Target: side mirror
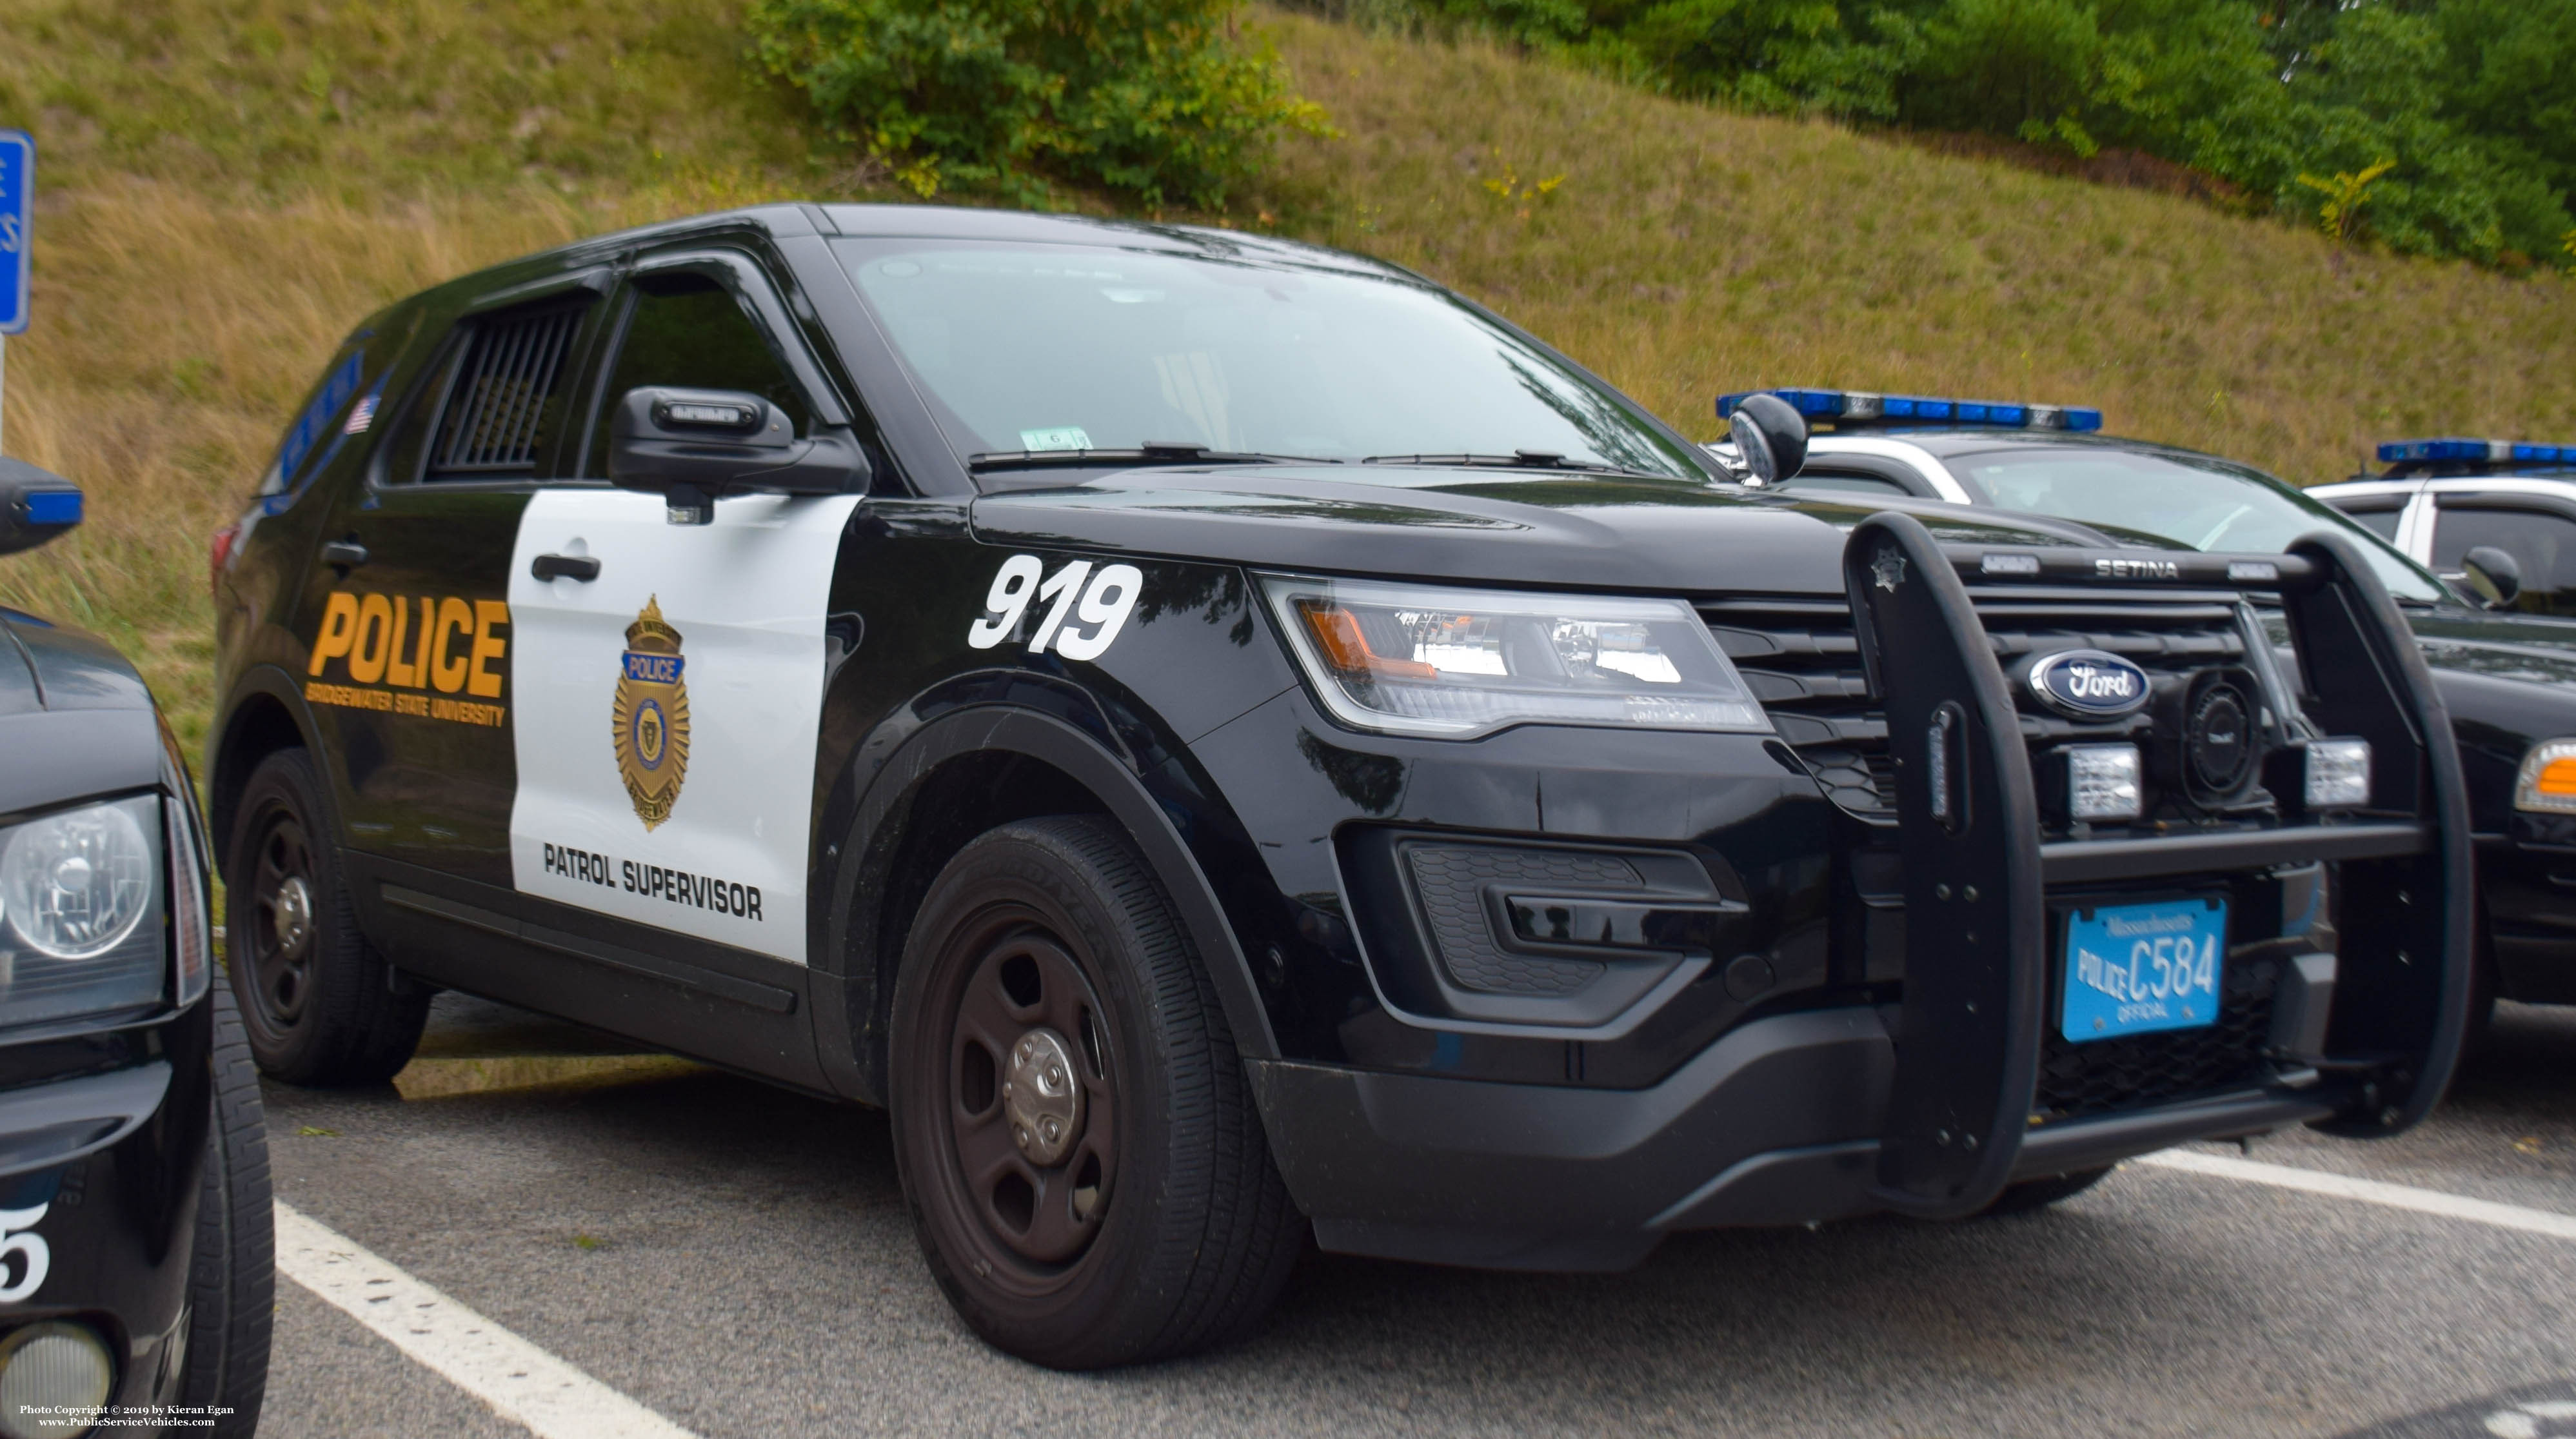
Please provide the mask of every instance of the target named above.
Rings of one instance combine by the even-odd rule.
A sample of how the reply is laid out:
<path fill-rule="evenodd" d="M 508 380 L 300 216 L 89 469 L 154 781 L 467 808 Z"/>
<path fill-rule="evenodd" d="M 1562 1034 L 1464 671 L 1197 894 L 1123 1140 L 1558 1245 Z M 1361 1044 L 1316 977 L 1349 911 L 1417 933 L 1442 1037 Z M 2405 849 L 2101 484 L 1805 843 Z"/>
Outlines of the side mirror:
<path fill-rule="evenodd" d="M 2508 552 L 2495 546 L 2477 546 L 2468 550 L 2463 558 L 2464 578 L 2469 588 L 2476 593 L 2489 609 L 2503 609 L 2513 604 L 2523 589 L 2523 580 L 2518 561 Z"/>
<path fill-rule="evenodd" d="M 1755 393 L 1743 398 L 1730 417 L 1730 436 L 1750 480 L 1765 486 L 1793 477 L 1802 469 L 1808 446 L 1809 427 L 1798 411 L 1783 399 L 1767 393 Z"/>
<path fill-rule="evenodd" d="M 723 494 L 755 490 L 799 494 L 829 494 L 864 488 L 870 471 L 863 453 L 846 436 L 826 433 L 799 440 L 785 414 L 767 399 L 752 393 L 651 386 L 629 390 L 618 403 L 611 420 L 607 475 L 617 487 L 664 494 L 671 524 L 712 524 L 714 501 Z"/>
<path fill-rule="evenodd" d="M 0 457 L 0 553 L 13 553 L 38 547 L 77 526 L 84 517 L 84 493 L 66 479 L 26 462 Z"/>

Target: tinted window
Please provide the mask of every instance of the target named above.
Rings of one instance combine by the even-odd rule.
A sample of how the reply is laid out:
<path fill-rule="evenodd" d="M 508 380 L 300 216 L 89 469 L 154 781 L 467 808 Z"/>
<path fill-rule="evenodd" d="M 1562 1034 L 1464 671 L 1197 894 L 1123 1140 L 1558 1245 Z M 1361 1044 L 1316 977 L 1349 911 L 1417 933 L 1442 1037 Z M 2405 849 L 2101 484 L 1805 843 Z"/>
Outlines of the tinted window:
<path fill-rule="evenodd" d="M 2298 539 L 2320 529 L 2339 528 L 2358 542 L 2393 595 L 2432 602 L 2449 598 L 2436 581 L 2352 518 L 2256 470 L 2206 456 L 2054 444 L 2032 445 L 1946 457 L 1945 464 L 1971 491 L 1999 507 L 2075 521 L 2108 532 L 2146 536 L 2206 552 L 2279 552 Z"/>
<path fill-rule="evenodd" d="M 641 278 L 630 288 L 630 305 L 615 358 L 602 393 L 600 417 L 589 448 L 590 475 L 606 474 L 606 426 L 621 396 L 639 386 L 668 386 L 751 392 L 773 401 L 801 436 L 811 433 L 808 402 L 746 303 L 715 279 L 694 272 Z"/>
<path fill-rule="evenodd" d="M 1707 468 L 1625 399 L 1429 285 L 1271 260 L 1069 247 L 840 240 L 835 249 L 927 394 L 960 455 L 1132 448 L 1156 441 L 1323 459 L 1532 452 L 1660 475 L 1704 479 Z"/>
<path fill-rule="evenodd" d="M 401 404 L 400 413 L 379 418 L 378 482 L 523 480 L 551 476 L 558 443 L 566 421 L 577 340 L 591 297 L 557 300 L 462 320 L 440 340 L 437 353 L 405 390 L 385 396 L 386 408 Z"/>
<path fill-rule="evenodd" d="M 1789 480 L 1781 482 L 1781 487 L 1792 487 L 1802 490 L 1826 490 L 1849 491 L 1878 495 L 1903 496 L 1911 493 L 1902 485 L 1881 477 L 1839 473 L 1805 471 Z"/>
<path fill-rule="evenodd" d="M 2346 513 L 2356 522 L 2373 533 L 2393 542 L 2396 538 L 2403 512 L 2402 508 L 2390 508 L 2371 510 L 2347 509 Z"/>
<path fill-rule="evenodd" d="M 2435 569 L 2447 573 L 2460 573 L 2467 550 L 2490 545 L 2511 554 L 2520 566 L 2523 589 L 2513 608 L 2536 613 L 2576 616 L 2576 522 L 2553 511 L 2513 509 L 2443 507 L 2437 518 L 2433 551 Z"/>

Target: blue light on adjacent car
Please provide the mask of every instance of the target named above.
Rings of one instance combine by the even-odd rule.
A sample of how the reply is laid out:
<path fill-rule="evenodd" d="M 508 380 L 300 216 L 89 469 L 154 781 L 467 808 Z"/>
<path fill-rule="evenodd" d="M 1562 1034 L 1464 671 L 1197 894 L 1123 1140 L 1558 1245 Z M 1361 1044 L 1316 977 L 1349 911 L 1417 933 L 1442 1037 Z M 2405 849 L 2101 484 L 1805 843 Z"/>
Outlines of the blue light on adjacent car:
<path fill-rule="evenodd" d="M 1728 417 L 1752 393 L 1769 393 L 1786 401 L 1811 421 L 1826 420 L 1839 429 L 1873 425 L 1891 426 L 1957 425 L 2091 432 L 2102 428 L 2102 411 L 2091 407 L 1980 401 L 1809 388 L 1778 388 L 1765 391 L 1736 392 L 1720 396 L 1715 405 L 1720 418 Z"/>
<path fill-rule="evenodd" d="M 56 526 L 70 526 L 79 524 L 83 517 L 83 494 L 77 489 L 38 490 L 27 493 L 22 500 L 25 522 L 33 525 Z"/>
<path fill-rule="evenodd" d="M 2436 438 L 2383 442 L 2377 448 L 2378 459 L 2387 463 L 2416 462 L 2483 462 L 2543 464 L 2576 464 L 2576 444 L 2561 445 L 2516 441 L 2462 438 Z"/>

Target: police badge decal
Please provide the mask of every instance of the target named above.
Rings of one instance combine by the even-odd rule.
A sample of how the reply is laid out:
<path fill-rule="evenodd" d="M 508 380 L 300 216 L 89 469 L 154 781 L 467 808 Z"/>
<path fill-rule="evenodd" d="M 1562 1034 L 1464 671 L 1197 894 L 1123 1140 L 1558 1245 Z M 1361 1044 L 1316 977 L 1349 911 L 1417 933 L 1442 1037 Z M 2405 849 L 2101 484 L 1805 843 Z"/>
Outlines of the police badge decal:
<path fill-rule="evenodd" d="M 683 677 L 682 635 L 665 621 L 654 595 L 625 632 L 627 642 L 613 705 L 613 746 L 620 774 L 637 814 L 649 831 L 668 819 L 684 780 L 689 748 L 689 708 Z"/>

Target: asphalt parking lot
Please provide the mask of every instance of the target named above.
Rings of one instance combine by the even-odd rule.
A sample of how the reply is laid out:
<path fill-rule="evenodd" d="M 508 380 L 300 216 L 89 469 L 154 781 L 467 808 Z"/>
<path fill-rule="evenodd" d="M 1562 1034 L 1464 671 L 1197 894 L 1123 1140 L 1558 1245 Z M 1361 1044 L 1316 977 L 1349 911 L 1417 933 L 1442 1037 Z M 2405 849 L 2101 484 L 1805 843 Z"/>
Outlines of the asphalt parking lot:
<path fill-rule="evenodd" d="M 2576 1435 L 2576 1234 L 2295 1190 L 2236 1176 L 2135 1164 L 2054 1212 L 1954 1225 L 1872 1220 L 1805 1230 L 1684 1236 L 1619 1277 L 1501 1276 L 1315 1255 L 1256 1342 L 1195 1361 L 1106 1375 L 1053 1375 L 987 1351 L 953 1320 L 915 1253 L 880 1115 L 808 1100 L 457 996 L 441 997 L 421 1057 L 389 1089 L 331 1093 L 268 1089 L 278 1196 L 293 1212 L 492 1324 L 606 1387 L 568 1393 L 548 1434 L 1306 1434 L 2345 1435 L 2411 1439 Z M 2554 1215 L 2576 1215 L 2576 1011 L 2510 1007 L 2436 1119 L 2403 1139 L 2366 1146 L 2295 1135 L 2256 1142 L 2252 1159 Z M 530 1433 L 459 1384 L 305 1286 L 284 1277 L 264 1433 L 286 1438 Z"/>

